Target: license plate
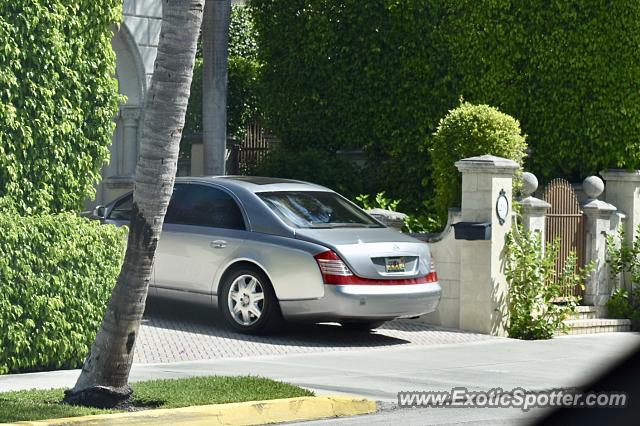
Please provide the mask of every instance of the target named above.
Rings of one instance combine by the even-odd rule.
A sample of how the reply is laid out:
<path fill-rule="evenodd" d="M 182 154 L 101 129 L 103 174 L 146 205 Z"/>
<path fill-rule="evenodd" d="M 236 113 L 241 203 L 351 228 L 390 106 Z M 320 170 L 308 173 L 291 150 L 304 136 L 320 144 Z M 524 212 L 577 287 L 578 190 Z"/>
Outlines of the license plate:
<path fill-rule="evenodd" d="M 400 257 L 396 258 L 385 258 L 385 262 L 386 272 L 390 273 L 393 272 L 405 272 L 405 263 L 404 258 Z"/>

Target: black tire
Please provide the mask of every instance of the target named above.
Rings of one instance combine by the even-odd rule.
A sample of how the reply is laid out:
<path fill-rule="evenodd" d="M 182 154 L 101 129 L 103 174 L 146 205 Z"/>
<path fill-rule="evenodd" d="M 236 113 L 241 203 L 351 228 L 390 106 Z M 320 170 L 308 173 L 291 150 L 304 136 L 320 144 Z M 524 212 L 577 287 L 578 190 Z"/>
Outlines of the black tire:
<path fill-rule="evenodd" d="M 383 325 L 387 321 L 345 321 L 340 323 L 342 327 L 349 330 L 358 331 L 369 331 L 377 328 Z"/>
<path fill-rule="evenodd" d="M 234 330 L 246 334 L 260 334 L 273 331 L 282 324 L 282 318 L 278 302 L 270 282 L 266 275 L 257 268 L 247 266 L 243 266 L 229 271 L 225 274 L 221 283 L 218 302 L 218 307 L 227 325 Z M 252 277 L 257 281 L 262 290 L 263 297 L 262 302 L 255 302 L 260 309 L 261 316 L 257 317 L 250 312 L 250 323 L 244 324 L 240 323 L 241 318 L 237 320 L 230 305 L 237 306 L 239 302 L 229 300 L 229 294 L 237 279 L 240 286 L 242 282 L 251 283 L 250 279 L 243 277 Z M 240 305 L 241 308 L 248 308 L 249 306 Z M 254 303 L 249 300 L 248 304 Z M 237 316 L 242 317 L 240 312 Z M 239 290 L 237 286 L 235 290 Z"/>

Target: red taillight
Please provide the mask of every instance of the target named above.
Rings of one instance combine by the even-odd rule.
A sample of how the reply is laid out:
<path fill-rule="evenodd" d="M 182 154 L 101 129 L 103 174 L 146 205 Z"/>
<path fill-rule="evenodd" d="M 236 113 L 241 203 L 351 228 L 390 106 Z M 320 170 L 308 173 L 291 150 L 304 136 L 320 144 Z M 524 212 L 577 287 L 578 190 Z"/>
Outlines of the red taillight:
<path fill-rule="evenodd" d="M 375 279 L 363 278 L 355 275 L 338 255 L 333 250 L 329 250 L 314 256 L 317 262 L 325 284 L 340 285 L 404 285 L 432 283 L 437 282 L 437 276 L 433 262 L 431 258 L 430 272 L 427 276 L 417 278 L 395 279 Z"/>
<path fill-rule="evenodd" d="M 432 255 L 430 258 L 429 272 L 430 271 L 426 277 L 427 282 L 431 283 L 439 281 L 438 280 L 438 278 L 433 257 Z"/>
<path fill-rule="evenodd" d="M 351 284 L 349 278 L 354 276 L 350 269 L 348 267 L 336 253 L 331 250 L 329 250 L 314 256 L 320 269 L 324 282 L 328 284 Z"/>

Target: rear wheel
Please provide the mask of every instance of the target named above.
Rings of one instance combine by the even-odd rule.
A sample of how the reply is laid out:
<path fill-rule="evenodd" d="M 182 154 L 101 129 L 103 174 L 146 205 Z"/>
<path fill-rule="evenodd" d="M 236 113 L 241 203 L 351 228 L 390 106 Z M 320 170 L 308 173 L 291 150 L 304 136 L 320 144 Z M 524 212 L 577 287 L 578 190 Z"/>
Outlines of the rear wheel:
<path fill-rule="evenodd" d="M 244 333 L 262 333 L 273 329 L 280 321 L 281 317 L 278 303 L 271 285 L 266 275 L 256 268 L 243 267 L 226 274 L 221 285 L 221 290 L 218 305 L 227 324 L 235 330 Z"/>
<path fill-rule="evenodd" d="M 387 321 L 346 321 L 341 323 L 342 327 L 346 329 L 357 331 L 366 331 L 375 329 L 383 325 Z"/>

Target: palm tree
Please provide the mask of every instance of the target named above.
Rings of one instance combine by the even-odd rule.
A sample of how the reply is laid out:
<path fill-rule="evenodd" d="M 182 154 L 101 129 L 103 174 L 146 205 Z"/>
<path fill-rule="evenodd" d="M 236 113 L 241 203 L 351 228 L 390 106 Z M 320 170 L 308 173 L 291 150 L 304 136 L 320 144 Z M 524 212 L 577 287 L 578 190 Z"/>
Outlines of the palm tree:
<path fill-rule="evenodd" d="M 227 90 L 228 46 L 231 0 L 207 0 L 205 8 L 202 26 L 203 48 L 203 89 L 202 102 L 203 149 L 204 165 L 203 170 L 205 175 L 223 175 L 225 171 L 227 112 L 226 108 Z"/>
<path fill-rule="evenodd" d="M 129 232 L 127 249 L 124 262 L 101 325 L 75 386 L 65 395 L 65 402 L 103 407 L 125 405 L 129 400 L 132 392 L 128 385 L 129 372 L 132 364 L 135 344 L 145 305 L 155 252 L 174 184 L 181 135 L 190 91 L 197 41 L 201 24 L 205 0 L 163 0 L 161 31 L 154 71 L 146 101 L 145 113 L 135 180 L 133 212 Z"/>

